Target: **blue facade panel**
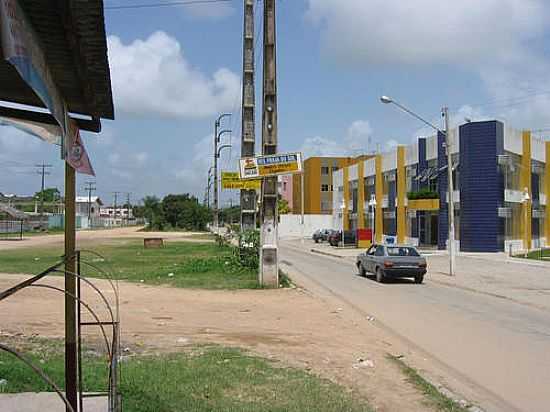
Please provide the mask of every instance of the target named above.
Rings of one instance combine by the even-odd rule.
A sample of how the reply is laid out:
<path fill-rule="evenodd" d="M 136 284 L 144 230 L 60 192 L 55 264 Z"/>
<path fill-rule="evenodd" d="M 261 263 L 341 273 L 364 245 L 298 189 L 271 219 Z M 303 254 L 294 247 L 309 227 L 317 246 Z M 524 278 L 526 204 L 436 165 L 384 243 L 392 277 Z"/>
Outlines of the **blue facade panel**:
<path fill-rule="evenodd" d="M 501 220 L 498 216 L 498 208 L 503 202 L 503 194 L 502 177 L 497 164 L 497 156 L 500 152 L 503 143 L 503 123 L 496 121 L 466 123 L 460 127 L 460 238 L 461 250 L 469 252 L 496 252 L 503 249 L 502 224 Z"/>

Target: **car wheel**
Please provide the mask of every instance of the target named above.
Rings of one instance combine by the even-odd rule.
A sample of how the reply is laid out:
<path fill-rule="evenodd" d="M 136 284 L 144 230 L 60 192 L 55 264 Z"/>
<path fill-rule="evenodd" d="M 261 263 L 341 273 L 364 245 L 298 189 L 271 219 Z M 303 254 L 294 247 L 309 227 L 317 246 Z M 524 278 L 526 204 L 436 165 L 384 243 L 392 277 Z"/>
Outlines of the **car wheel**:
<path fill-rule="evenodd" d="M 357 264 L 359 271 L 360 275 L 364 277 L 366 276 L 367 272 L 363 266 L 362 263 L 358 263 L 358 266 Z"/>
<path fill-rule="evenodd" d="M 383 271 L 381 268 L 377 268 L 376 271 L 376 281 L 380 283 L 383 283 L 385 279 Z"/>
<path fill-rule="evenodd" d="M 422 284 L 424 279 L 424 276 L 422 275 L 417 275 L 419 276 L 415 276 L 415 283 L 418 284 Z"/>
<path fill-rule="evenodd" d="M 319 243 L 319 239 L 317 238 L 314 239 L 315 243 Z"/>

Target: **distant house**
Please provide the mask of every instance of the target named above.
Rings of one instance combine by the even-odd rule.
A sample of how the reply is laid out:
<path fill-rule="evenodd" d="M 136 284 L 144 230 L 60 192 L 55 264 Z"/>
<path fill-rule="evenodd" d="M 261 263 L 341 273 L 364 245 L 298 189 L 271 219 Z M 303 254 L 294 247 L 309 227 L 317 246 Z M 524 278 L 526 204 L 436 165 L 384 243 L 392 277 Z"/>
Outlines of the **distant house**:
<path fill-rule="evenodd" d="M 77 216 L 88 216 L 89 213 L 92 218 L 99 218 L 100 214 L 101 206 L 103 206 L 103 202 L 101 200 L 98 196 L 93 196 L 90 198 L 86 196 L 76 196 L 76 212 Z"/>

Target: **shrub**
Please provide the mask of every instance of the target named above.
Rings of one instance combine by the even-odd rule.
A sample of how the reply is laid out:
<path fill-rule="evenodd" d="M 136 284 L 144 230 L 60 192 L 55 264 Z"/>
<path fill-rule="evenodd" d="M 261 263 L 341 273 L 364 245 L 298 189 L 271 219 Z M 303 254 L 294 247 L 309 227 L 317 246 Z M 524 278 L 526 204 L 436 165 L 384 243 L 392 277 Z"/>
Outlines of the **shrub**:
<path fill-rule="evenodd" d="M 407 196 L 409 200 L 431 199 L 438 199 L 440 195 L 436 192 L 429 189 L 421 189 L 421 190 L 414 192 L 408 192 Z"/>

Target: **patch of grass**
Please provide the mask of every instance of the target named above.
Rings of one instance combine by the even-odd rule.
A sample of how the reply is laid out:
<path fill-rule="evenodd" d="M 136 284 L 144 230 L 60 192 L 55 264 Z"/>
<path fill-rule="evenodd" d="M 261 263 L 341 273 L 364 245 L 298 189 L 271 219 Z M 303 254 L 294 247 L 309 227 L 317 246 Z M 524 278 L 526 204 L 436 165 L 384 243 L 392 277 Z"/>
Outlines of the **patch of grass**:
<path fill-rule="evenodd" d="M 537 260 L 550 261 L 550 248 L 546 249 L 545 249 L 533 251 L 529 252 L 526 257 L 524 254 L 520 254 L 513 257 L 525 258 L 533 260 Z"/>
<path fill-rule="evenodd" d="M 274 362 L 245 354 L 239 350 L 216 347 L 196 347 L 184 353 L 155 356 L 133 356 L 121 364 L 122 379 L 120 388 L 123 398 L 124 410 L 130 412 L 207 411 L 260 412 L 264 411 L 297 412 L 307 411 L 326 412 L 355 412 L 371 410 L 365 400 L 335 384 L 298 369 L 282 367 Z M 47 389 L 25 366 L 8 354 L 0 353 L 0 376 L 9 382 L 3 387 L 6 392 L 42 391 Z M 83 365 L 85 391 L 103 391 L 106 386 L 105 360 L 99 356 L 88 354 Z M 63 388 L 63 357 L 57 353 L 44 359 L 44 354 L 35 352 L 29 356 L 40 365 L 59 386 Z"/>
<path fill-rule="evenodd" d="M 406 376 L 408 380 L 412 384 L 425 395 L 427 403 L 436 410 L 443 412 L 470 412 L 467 408 L 462 407 L 459 403 L 441 393 L 436 387 L 420 376 L 416 370 L 410 367 L 399 358 L 388 354 L 387 358 L 396 363 Z"/>
<path fill-rule="evenodd" d="M 141 241 L 112 241 L 88 248 L 105 257 L 106 261 L 82 251 L 82 259 L 105 270 L 113 269 L 117 279 L 150 284 L 164 284 L 177 287 L 213 289 L 259 288 L 256 271 L 235 265 L 232 256 L 232 250 L 228 247 L 220 247 L 212 243 L 170 242 L 162 249 L 144 249 Z M 63 251 L 61 246 L 41 248 L 25 248 L 0 252 L 0 267 L 2 272 L 11 273 L 37 273 L 58 262 Z M 102 277 L 101 273 L 82 264 L 83 274 L 93 277 Z"/>

